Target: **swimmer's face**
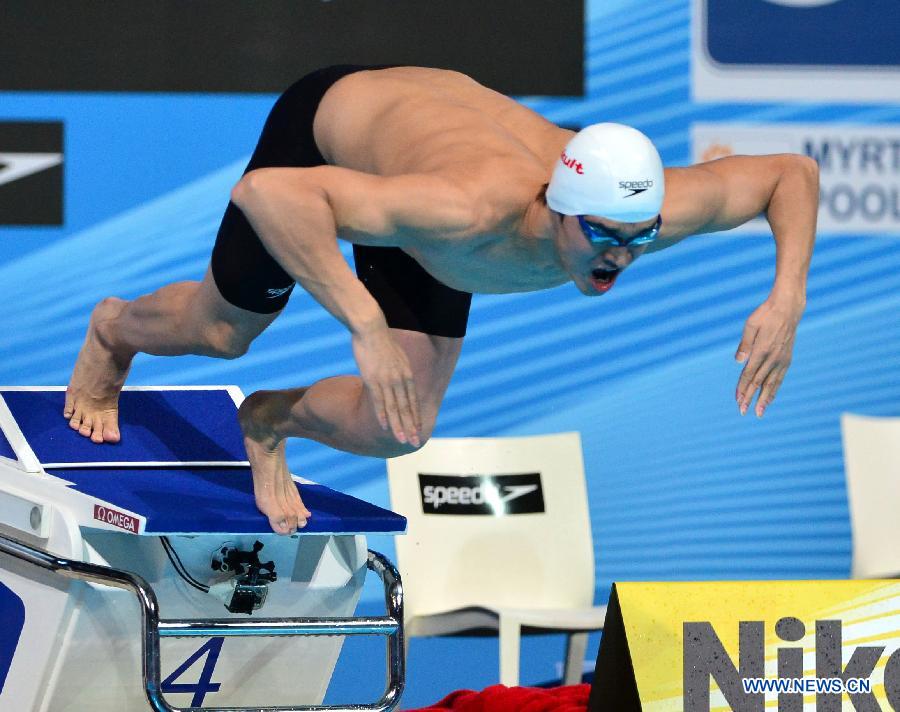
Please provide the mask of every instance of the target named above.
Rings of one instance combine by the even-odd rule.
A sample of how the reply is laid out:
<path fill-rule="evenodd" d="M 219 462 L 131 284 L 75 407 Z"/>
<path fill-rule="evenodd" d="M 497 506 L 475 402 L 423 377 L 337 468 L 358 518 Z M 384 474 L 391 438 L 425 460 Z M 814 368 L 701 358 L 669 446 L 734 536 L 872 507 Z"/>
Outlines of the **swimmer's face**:
<path fill-rule="evenodd" d="M 576 216 L 561 216 L 561 221 L 554 238 L 558 254 L 563 267 L 583 294 L 590 296 L 599 296 L 611 290 L 621 272 L 646 251 L 648 245 L 594 245 L 587 239 Z M 600 226 L 624 242 L 656 224 L 656 218 L 638 223 L 622 223 L 595 216 L 585 216 L 589 222 Z"/>

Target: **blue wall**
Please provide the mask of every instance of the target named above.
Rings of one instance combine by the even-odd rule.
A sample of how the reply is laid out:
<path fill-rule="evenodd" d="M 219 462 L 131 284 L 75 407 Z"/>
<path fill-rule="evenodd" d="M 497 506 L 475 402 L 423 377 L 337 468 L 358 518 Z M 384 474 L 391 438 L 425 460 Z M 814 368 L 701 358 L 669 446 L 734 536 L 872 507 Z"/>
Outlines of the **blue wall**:
<path fill-rule="evenodd" d="M 793 368 L 765 420 L 739 416 L 732 396 L 740 368 L 732 359 L 746 318 L 765 298 L 773 276 L 774 247 L 770 235 L 702 236 L 636 263 L 607 298 L 585 300 L 570 286 L 535 294 L 476 297 L 466 345 L 438 423 L 438 436 L 521 434 L 579 429 L 583 434 L 597 559 L 597 600 L 604 601 L 613 579 L 834 578 L 849 575 L 850 535 L 838 420 L 841 411 L 900 416 L 898 281 L 900 240 L 843 234 L 820 239 L 812 266 L 806 315 L 799 330 Z M 132 298 L 170 281 L 201 277 L 221 212 L 274 97 L 2 94 L 0 120 L 61 118 L 66 124 L 67 227 L 1 229 L 0 293 L 8 307 L 0 315 L 0 380 L 4 384 L 65 384 L 93 304 L 104 295 Z M 689 127 L 693 121 L 887 123 L 900 121 L 900 105 L 696 104 L 689 92 L 689 0 L 597 2 L 588 3 L 586 99 L 524 101 L 556 122 L 578 124 L 607 119 L 632 124 L 652 137 L 669 165 L 690 163 Z M 236 383 L 246 391 L 293 386 L 354 368 L 345 332 L 298 289 L 285 313 L 241 360 L 229 362 L 195 358 L 137 358 L 131 384 Z M 496 641 L 414 641 L 406 706 L 425 705 L 455 687 L 483 687 L 496 681 Z M 385 505 L 388 499 L 383 463 L 300 442 L 288 449 L 293 472 Z M 328 699 L 346 700 L 367 684 L 377 696 L 381 675 L 356 647 L 348 650 Z M 522 683 L 553 679 L 563 643 L 558 637 L 526 643 Z M 364 606 L 378 608 L 377 590 L 370 588 Z M 392 556 L 389 539 L 373 543 Z"/>

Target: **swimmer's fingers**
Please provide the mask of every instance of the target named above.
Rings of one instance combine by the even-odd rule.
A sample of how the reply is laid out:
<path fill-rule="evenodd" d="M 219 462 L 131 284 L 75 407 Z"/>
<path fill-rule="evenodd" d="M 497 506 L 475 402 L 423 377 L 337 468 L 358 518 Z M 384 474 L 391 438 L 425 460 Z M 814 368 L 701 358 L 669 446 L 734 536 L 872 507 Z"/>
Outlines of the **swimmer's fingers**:
<path fill-rule="evenodd" d="M 754 394 L 758 394 L 755 410 L 756 417 L 762 417 L 768 404 L 774 396 L 773 388 L 777 391 L 777 386 L 780 382 L 779 375 L 786 369 L 788 364 L 782 360 L 782 355 L 780 351 L 771 351 L 760 366 L 751 382 L 751 392 L 749 397 L 745 402 L 745 409 L 750 407 Z"/>
<path fill-rule="evenodd" d="M 766 385 L 775 385 L 778 373 L 786 369 L 790 362 L 789 352 L 785 352 L 783 342 L 774 342 L 767 338 L 757 338 L 753 351 L 741 377 L 738 387 L 739 395 L 738 403 L 742 416 L 746 413 L 753 401 L 755 395 L 759 392 L 755 414 L 761 417 L 765 409 L 764 400 L 764 389 Z"/>
<path fill-rule="evenodd" d="M 773 355 L 763 365 L 760 370 L 761 375 L 758 379 L 760 383 L 760 391 L 755 410 L 757 417 L 762 417 L 775 396 L 791 363 L 791 352 L 792 342 L 777 344 L 773 349 Z"/>
<path fill-rule="evenodd" d="M 764 383 L 757 403 L 756 411 L 757 417 L 762 417 L 768 407 L 774 399 L 783 381 L 787 371 L 787 367 L 783 367 L 775 369 L 771 372 Z"/>
<path fill-rule="evenodd" d="M 389 363 L 385 364 L 388 375 L 385 390 L 385 399 L 389 417 L 394 434 L 398 441 L 404 444 L 408 442 L 418 447 L 419 440 L 418 431 L 418 405 L 412 371 L 406 352 L 391 339 L 392 353 Z"/>
<path fill-rule="evenodd" d="M 736 397 L 742 415 L 747 412 L 758 390 L 761 394 L 764 386 L 771 378 L 776 390 L 779 384 L 778 373 L 787 369 L 791 362 L 796 329 L 803 310 L 803 302 L 792 299 L 782 300 L 771 298 L 753 312 L 749 318 L 736 357 L 746 362 L 737 387 Z M 756 411 L 759 416 L 766 408 L 758 402 Z"/>
<path fill-rule="evenodd" d="M 746 363 L 752 350 L 760 326 L 751 317 L 745 325 L 740 343 L 735 354 L 735 360 L 741 363 Z M 739 399 L 739 392 L 736 390 L 736 399 Z"/>
<path fill-rule="evenodd" d="M 353 352 L 361 376 L 372 402 L 374 414 L 382 429 L 387 430 L 392 426 L 390 419 L 392 393 L 387 386 L 389 373 L 389 366 L 394 360 L 394 348 L 386 324 L 383 329 L 375 329 L 364 334 L 353 334 L 352 339 Z"/>
<path fill-rule="evenodd" d="M 398 413 L 402 430 L 407 440 L 414 446 L 419 447 L 418 422 L 418 410 L 413 379 L 409 377 L 394 385 L 394 394 L 398 408 Z"/>
<path fill-rule="evenodd" d="M 386 412 L 390 428 L 397 441 L 404 444 L 413 440 L 416 436 L 409 412 L 408 400 L 401 382 L 387 384 L 383 389 Z"/>
<path fill-rule="evenodd" d="M 421 413 L 414 378 L 410 375 L 405 382 L 406 389 L 414 424 L 416 430 L 417 440 L 422 428 L 422 424 Z M 414 443 L 418 446 L 418 442 Z"/>
<path fill-rule="evenodd" d="M 389 426 L 384 396 L 383 396 L 379 385 L 370 386 L 366 383 L 366 387 L 370 395 L 376 418 L 383 430 L 387 430 Z"/>
<path fill-rule="evenodd" d="M 416 435 L 416 431 L 412 417 L 409 410 L 409 404 L 404 385 L 404 380 L 400 374 L 392 369 L 384 368 L 371 380 L 375 381 L 369 387 L 377 417 L 384 431 L 390 429 L 397 441 L 404 444 L 413 440 Z"/>
<path fill-rule="evenodd" d="M 417 405 L 412 374 L 406 355 L 399 347 L 396 347 L 393 362 L 386 369 L 383 391 L 386 409 L 391 428 L 396 439 L 403 444 L 409 442 L 414 445 L 418 445 L 417 410 Z"/>
<path fill-rule="evenodd" d="M 395 439 L 402 443 L 406 443 L 406 439 L 398 407 L 394 388 L 390 386 L 386 386 L 383 391 L 384 395 L 385 407 L 390 428 L 394 435 Z"/>
<path fill-rule="evenodd" d="M 761 362 L 761 351 L 755 347 L 758 334 L 760 330 L 759 324 L 755 319 L 755 313 L 748 320 L 744 328 L 743 334 L 735 356 L 736 360 L 745 364 L 736 387 L 735 396 L 738 406 L 743 415 L 746 411 L 747 391 Z"/>
<path fill-rule="evenodd" d="M 362 334 L 354 334 L 352 340 L 355 356 L 364 382 L 371 396 L 375 414 L 382 428 L 391 430 L 398 441 L 404 443 L 418 441 L 418 406 L 410 363 L 405 351 L 395 342 L 385 324 L 383 329 L 374 329 Z"/>
<path fill-rule="evenodd" d="M 738 394 L 737 401 L 742 416 L 747 412 L 755 394 L 761 385 L 762 381 L 762 375 L 761 368 L 768 355 L 757 348 L 751 353 L 748 361 L 743 370 L 737 386 L 737 392 Z"/>
<path fill-rule="evenodd" d="M 389 383 L 377 383 L 368 390 L 372 395 L 372 403 L 375 407 L 375 413 L 382 430 L 390 430 L 398 442 L 406 443 L 408 439 L 400 413 L 401 407 L 397 398 L 397 389 Z"/>

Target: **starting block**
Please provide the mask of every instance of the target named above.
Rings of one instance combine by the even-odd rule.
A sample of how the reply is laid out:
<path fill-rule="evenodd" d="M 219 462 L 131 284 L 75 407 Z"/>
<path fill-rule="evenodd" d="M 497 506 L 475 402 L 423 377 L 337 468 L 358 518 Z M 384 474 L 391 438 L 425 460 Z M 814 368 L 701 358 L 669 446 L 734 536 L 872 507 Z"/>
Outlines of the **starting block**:
<path fill-rule="evenodd" d="M 64 388 L 0 388 L 0 673 L 0 708 L 35 711 L 149 709 L 169 712 L 190 709 L 242 710 L 391 710 L 398 704 L 404 681 L 401 585 L 398 572 L 388 560 L 365 547 L 367 533 L 403 533 L 405 518 L 330 488 L 294 477 L 312 517 L 298 535 L 276 536 L 254 503 L 251 475 L 235 413 L 243 397 L 236 387 L 183 387 L 179 388 L 125 388 L 120 399 L 121 443 L 96 445 L 71 430 L 63 416 Z M 385 635 L 388 647 L 386 694 L 378 702 L 344 707 L 321 707 L 345 635 Z M 367 570 L 376 571 L 384 585 L 387 616 L 377 618 L 353 618 Z"/>

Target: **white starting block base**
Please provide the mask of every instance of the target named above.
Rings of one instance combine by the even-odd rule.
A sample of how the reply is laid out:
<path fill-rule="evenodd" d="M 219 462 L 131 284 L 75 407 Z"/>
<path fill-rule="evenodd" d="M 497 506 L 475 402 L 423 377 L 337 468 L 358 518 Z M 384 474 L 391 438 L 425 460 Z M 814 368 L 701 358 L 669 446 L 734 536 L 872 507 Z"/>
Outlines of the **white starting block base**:
<path fill-rule="evenodd" d="M 57 712 L 76 709 L 96 711 L 149 709 L 141 678 L 142 655 L 139 604 L 132 592 L 79 581 L 66 581 L 59 576 L 2 556 L 0 581 L 25 603 L 26 621 L 0 700 L 0 709 Z M 343 643 L 341 637 L 261 638 L 165 639 L 161 640 L 163 693 L 173 706 L 255 707 L 321 704 Z M 172 537 L 172 543 L 189 572 L 207 571 L 212 554 L 226 541 L 248 551 L 257 539 L 265 544 L 261 558 L 274 560 L 281 578 L 271 588 L 260 614 L 269 617 L 349 617 L 355 611 L 366 570 L 366 548 L 363 536 L 280 538 L 274 535 L 266 537 Z M 165 618 L 249 619 L 246 615 L 228 614 L 221 600 L 193 588 L 177 575 L 157 538 L 132 537 L 118 533 L 94 532 L 85 535 L 81 560 L 137 572 L 153 586 Z M 203 647 L 208 650 L 174 680 L 171 675 Z"/>
<path fill-rule="evenodd" d="M 77 484 L 64 478 L 66 470 L 43 467 L 37 472 L 24 471 L 28 458 L 7 419 L 3 426 L 7 444 L 18 457 L 0 459 L 0 534 L 59 557 L 137 573 L 153 587 L 162 618 L 251 621 L 255 618 L 349 617 L 354 613 L 368 567 L 364 522 L 369 507 L 376 531 L 403 531 L 404 519 L 330 490 L 307 499 L 320 531 L 283 538 L 270 532 L 264 517 L 253 511 L 238 512 L 234 528 L 223 520 L 218 531 L 185 532 L 179 520 L 159 510 L 167 494 L 153 478 L 144 490 L 130 482 L 128 491 L 100 499 L 88 470 L 80 471 Z M 142 679 L 141 608 L 134 592 L 65 577 L 0 552 L 0 709 L 26 712 L 150 710 Z M 162 694 L 173 707 L 248 708 L 321 705 L 341 648 L 341 637 L 165 637 L 160 641 Z M 210 562 L 225 546 L 249 552 L 257 540 L 264 545 L 258 559 L 274 562 L 278 580 L 269 584 L 265 603 L 252 616 L 228 612 L 224 603 L 233 589 L 234 572 L 214 571 Z M 246 463 L 237 459 L 223 481 L 247 494 Z M 166 536 L 185 572 L 212 591 L 196 590 L 179 572 L 162 544 Z M 210 493 L 201 489 L 192 501 L 175 493 L 167 505 L 173 508 L 195 507 Z M 110 468 L 119 468 L 122 483 L 135 479 L 135 466 L 104 462 L 102 475 L 108 478 Z M 111 526 L 104 512 L 112 509 L 124 518 Z M 184 467 L 184 460 L 155 465 L 164 476 L 166 467 Z M 253 516 L 259 516 L 258 531 L 246 531 Z M 128 412 L 123 409 L 123 443 L 127 436 Z M 141 501 L 154 503 L 141 512 Z M 312 501 L 330 509 L 317 511 Z M 372 670 L 385 665 L 379 658 Z M 106 449 L 104 459 L 117 451 Z M 59 462 L 74 465 L 64 456 Z"/>

